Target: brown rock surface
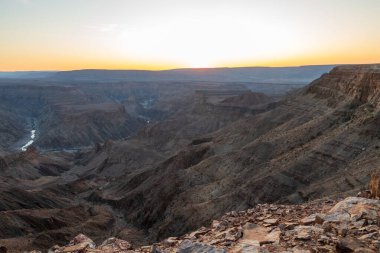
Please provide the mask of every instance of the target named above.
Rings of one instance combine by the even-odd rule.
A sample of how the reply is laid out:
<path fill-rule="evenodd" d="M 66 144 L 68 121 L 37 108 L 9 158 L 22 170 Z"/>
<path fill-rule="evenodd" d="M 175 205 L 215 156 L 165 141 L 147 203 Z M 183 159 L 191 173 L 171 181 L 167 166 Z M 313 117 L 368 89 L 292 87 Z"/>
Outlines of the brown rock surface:
<path fill-rule="evenodd" d="M 352 217 L 356 215 L 353 207 L 371 205 L 376 211 L 375 221 L 380 220 L 380 200 L 372 200 L 361 198 L 354 198 L 350 197 L 338 202 L 330 200 L 320 200 L 300 205 L 275 205 L 263 204 L 249 210 L 228 213 L 219 220 L 212 223 L 210 228 L 203 228 L 178 237 L 172 237 L 150 246 L 133 247 L 130 243 L 115 238 L 111 238 L 103 242 L 100 246 L 93 248 L 93 242 L 88 238 L 82 235 L 77 236 L 80 240 L 74 238 L 69 245 L 62 247 L 55 247 L 54 252 L 59 253 L 63 252 L 72 253 L 79 251 L 85 253 L 105 252 L 109 253 L 126 252 L 146 253 L 157 252 L 180 253 L 197 252 L 218 253 L 231 252 L 235 253 L 240 252 L 379 252 L 380 248 L 379 239 L 380 241 L 379 227 L 377 221 L 369 227 L 356 227 L 353 219 L 349 220 L 347 233 L 343 235 L 336 230 L 329 232 L 325 231 L 320 224 L 305 226 L 296 221 L 323 212 L 329 213 L 346 212 Z M 264 222 L 260 217 L 264 215 L 270 215 L 277 218 L 279 223 L 272 228 L 263 226 Z M 295 221 L 296 226 L 292 229 L 285 225 L 290 221 Z M 223 228 L 214 225 L 217 223 L 227 225 Z M 278 211 L 283 211 L 280 215 Z"/>
<path fill-rule="evenodd" d="M 174 154 L 156 167 L 137 173 L 124 175 L 122 180 L 113 181 L 101 192 L 96 193 L 95 199 L 122 208 L 128 221 L 142 227 L 148 226 L 154 241 L 172 235 L 178 235 L 202 225 L 228 210 L 242 210 L 265 202 L 299 203 L 325 196 L 348 194 L 356 192 L 368 182 L 370 170 L 380 165 L 380 156 L 378 126 L 380 122 L 376 99 L 378 80 L 378 65 L 360 67 L 355 73 L 355 66 L 340 67 L 322 77 L 303 90 L 290 95 L 264 112 L 252 114 L 229 123 L 216 131 L 209 133 L 177 151 L 173 152 L 179 133 L 188 133 L 187 128 L 195 129 L 195 125 L 186 125 L 184 120 L 175 121 L 173 125 L 168 120 L 165 127 L 158 123 L 139 136 L 140 140 L 157 136 L 166 138 L 153 140 L 155 147 L 162 147 L 165 153 Z M 338 216 L 326 216 L 327 220 L 340 219 L 346 221 L 345 213 Z M 366 86 L 369 81 L 372 94 L 365 99 Z M 348 84 L 352 89 L 345 89 Z M 174 139 L 169 137 L 174 133 Z M 170 144 L 164 142 L 168 139 Z"/>

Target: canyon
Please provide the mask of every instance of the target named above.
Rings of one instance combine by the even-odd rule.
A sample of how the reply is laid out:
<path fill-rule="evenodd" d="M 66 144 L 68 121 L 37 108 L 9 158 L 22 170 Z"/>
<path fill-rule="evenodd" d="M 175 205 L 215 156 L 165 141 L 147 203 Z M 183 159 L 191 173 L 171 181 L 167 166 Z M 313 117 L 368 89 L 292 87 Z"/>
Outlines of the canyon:
<path fill-rule="evenodd" d="M 273 204 L 281 209 L 314 204 L 328 197 L 334 203 L 365 189 L 369 181 L 370 174 L 380 166 L 380 65 L 319 66 L 316 70 L 294 69 L 284 74 L 285 69 L 272 69 L 264 74 L 247 74 L 247 69 L 227 70 L 199 70 L 195 76 L 187 70 L 178 70 L 168 73 L 137 73 L 88 70 L 47 74 L 44 78 L 9 78 L 0 80 L 0 245 L 12 252 L 35 249 L 45 251 L 55 244 L 66 245 L 79 233 L 87 234 L 98 246 L 108 237 L 116 237 L 129 242 L 136 248 L 172 237 L 179 237 L 207 225 L 224 214 L 252 210 L 259 212 Z M 22 152 L 20 140 L 30 137 L 34 129 L 36 134 L 34 142 Z M 34 122 L 33 129 L 28 127 L 30 119 Z M 181 242 L 170 243 L 177 247 Z"/>

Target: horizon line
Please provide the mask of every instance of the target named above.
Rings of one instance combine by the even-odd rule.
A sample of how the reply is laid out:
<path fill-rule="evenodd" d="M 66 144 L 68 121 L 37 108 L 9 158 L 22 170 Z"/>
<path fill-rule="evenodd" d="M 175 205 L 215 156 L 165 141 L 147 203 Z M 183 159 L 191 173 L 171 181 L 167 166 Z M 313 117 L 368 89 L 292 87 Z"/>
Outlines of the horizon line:
<path fill-rule="evenodd" d="M 380 64 L 380 62 L 376 62 L 372 63 L 352 63 L 344 64 L 346 63 L 330 64 L 325 64 L 295 65 L 273 66 L 248 66 L 226 67 L 228 66 L 222 67 L 201 67 L 197 68 L 187 67 L 179 68 L 157 69 L 132 69 L 134 68 L 128 69 L 129 68 L 124 69 L 114 68 L 116 69 L 108 68 L 85 68 L 61 70 L 13 70 L 9 71 L 5 70 L 0 70 L 0 73 L 6 73 L 29 72 L 65 72 L 76 71 L 95 70 L 118 71 L 140 71 L 159 72 L 163 71 L 184 70 L 196 70 L 219 69 L 226 69 L 249 68 L 289 68 L 306 67 L 329 66 L 333 66 L 356 65 L 376 65 Z"/>

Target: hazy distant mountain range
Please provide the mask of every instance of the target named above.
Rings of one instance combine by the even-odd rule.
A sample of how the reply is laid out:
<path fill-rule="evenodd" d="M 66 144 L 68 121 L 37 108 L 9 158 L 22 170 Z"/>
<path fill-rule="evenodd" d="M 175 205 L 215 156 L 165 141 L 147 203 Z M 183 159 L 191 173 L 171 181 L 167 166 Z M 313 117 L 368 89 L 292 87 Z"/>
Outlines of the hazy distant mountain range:
<path fill-rule="evenodd" d="M 20 79 L 39 78 L 45 78 L 53 75 L 58 72 L 56 71 L 16 71 L 6 72 L 0 71 L 0 78 L 10 78 L 15 79 L 22 78 Z"/>
<path fill-rule="evenodd" d="M 30 71 L 8 72 L 0 72 L 0 78 L 45 78 L 63 80 L 91 80 L 104 81 L 108 80 L 113 81 L 117 80 L 132 81 L 203 81 L 226 82 L 257 82 L 280 83 L 307 83 L 319 77 L 330 70 L 335 66 L 331 65 L 320 65 L 318 66 L 282 67 L 251 67 L 229 68 L 216 68 L 194 69 L 178 69 L 158 71 L 140 70 L 98 70 L 94 69 L 65 71 Z"/>

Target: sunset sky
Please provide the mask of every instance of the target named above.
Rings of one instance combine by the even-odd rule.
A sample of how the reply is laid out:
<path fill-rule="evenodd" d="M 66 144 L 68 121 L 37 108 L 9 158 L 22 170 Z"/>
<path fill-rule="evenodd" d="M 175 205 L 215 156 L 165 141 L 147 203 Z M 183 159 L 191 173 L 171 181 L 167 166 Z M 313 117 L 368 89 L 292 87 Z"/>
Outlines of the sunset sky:
<path fill-rule="evenodd" d="M 59 70 L 93 68 L 120 69 L 165 69 L 187 67 L 284 66 L 325 64 L 360 63 L 371 63 L 380 62 L 380 0 L 209 0 L 0 0 L 0 71 L 27 70 Z"/>

